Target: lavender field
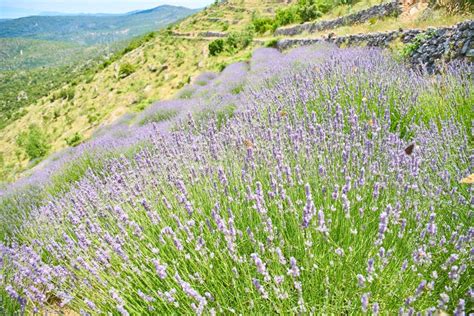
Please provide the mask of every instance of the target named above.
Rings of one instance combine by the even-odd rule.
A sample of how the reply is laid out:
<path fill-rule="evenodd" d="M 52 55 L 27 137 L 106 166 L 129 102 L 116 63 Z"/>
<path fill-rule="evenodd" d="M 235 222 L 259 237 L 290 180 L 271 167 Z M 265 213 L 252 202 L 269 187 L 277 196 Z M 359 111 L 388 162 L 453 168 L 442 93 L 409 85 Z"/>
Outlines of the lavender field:
<path fill-rule="evenodd" d="M 194 79 L 174 100 L 159 102 L 138 115 L 125 118 L 102 130 L 90 141 L 46 161 L 33 174 L 0 192 L 0 302 L 6 315 L 56 312 L 85 315 L 227 315 L 310 314 L 431 315 L 443 313 L 465 315 L 474 310 L 472 185 L 460 182 L 472 173 L 472 106 L 474 102 L 473 65 L 452 63 L 433 76 L 397 62 L 382 50 L 363 48 L 340 49 L 322 45 L 294 49 L 284 54 L 268 47 L 256 50 L 250 61 L 229 65 L 222 73 L 206 73 Z"/>

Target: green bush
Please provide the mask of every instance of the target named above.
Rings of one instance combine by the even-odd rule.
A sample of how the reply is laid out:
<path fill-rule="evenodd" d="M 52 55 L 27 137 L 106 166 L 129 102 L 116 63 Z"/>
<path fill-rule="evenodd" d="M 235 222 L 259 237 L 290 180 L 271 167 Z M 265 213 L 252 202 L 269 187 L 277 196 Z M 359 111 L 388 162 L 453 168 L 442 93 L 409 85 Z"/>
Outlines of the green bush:
<path fill-rule="evenodd" d="M 273 19 L 265 17 L 260 18 L 258 17 L 254 17 L 252 20 L 252 24 L 254 28 L 256 33 L 261 34 L 263 34 L 267 32 L 268 31 L 272 30 L 274 21 L 273 20 Z"/>
<path fill-rule="evenodd" d="M 319 1 L 319 5 L 315 0 L 301 0 L 298 2 L 297 9 L 297 13 L 300 20 L 300 21 L 304 22 L 314 20 L 322 16 L 324 14 L 320 11 L 322 10 L 326 11 L 328 8 L 320 2 Z"/>
<path fill-rule="evenodd" d="M 278 9 L 275 18 L 274 27 L 277 27 L 286 25 L 294 23 L 298 23 L 302 21 L 301 20 L 298 14 L 298 6 L 290 6 L 283 9 Z"/>
<path fill-rule="evenodd" d="M 253 28 L 249 28 L 241 32 L 233 32 L 229 34 L 225 41 L 225 46 L 226 50 L 232 53 L 233 52 L 243 49 L 247 47 L 252 43 L 254 35 L 254 30 Z"/>
<path fill-rule="evenodd" d="M 33 124 L 29 126 L 28 131 L 24 132 L 19 135 L 17 139 L 17 143 L 20 147 L 24 149 L 30 160 L 44 157 L 47 153 L 50 147 L 47 141 L 46 135 L 44 133 L 37 125 Z"/>
<path fill-rule="evenodd" d="M 209 49 L 209 55 L 212 56 L 216 56 L 220 54 L 224 49 L 224 40 L 222 39 L 217 39 L 211 42 L 210 42 L 208 47 Z"/>
<path fill-rule="evenodd" d="M 278 43 L 278 39 L 274 38 L 275 39 L 272 39 L 267 42 L 266 42 L 265 46 L 271 48 L 276 48 Z"/>
<path fill-rule="evenodd" d="M 130 75 L 136 71 L 136 70 L 135 66 L 127 62 L 122 64 L 121 65 L 119 69 L 119 77 L 122 78 L 128 77 Z"/>
<path fill-rule="evenodd" d="M 208 47 L 210 56 L 216 56 L 220 54 L 225 51 L 230 53 L 234 53 L 247 47 L 252 43 L 255 31 L 253 27 L 250 27 L 245 30 L 241 32 L 232 32 L 224 39 L 217 39 L 211 42 Z"/>
<path fill-rule="evenodd" d="M 83 139 L 83 136 L 77 132 L 74 135 L 69 138 L 66 139 L 66 142 L 68 146 L 75 147 L 81 143 Z"/>
<path fill-rule="evenodd" d="M 315 20 L 335 7 L 342 4 L 351 4 L 357 1 L 355 0 L 340 0 L 336 1 L 330 0 L 299 0 L 297 3 L 277 10 L 275 18 L 271 19 L 253 18 L 253 25 L 257 33 L 265 33 L 269 26 L 272 30 L 276 30 L 279 27 L 290 24 L 299 23 Z"/>

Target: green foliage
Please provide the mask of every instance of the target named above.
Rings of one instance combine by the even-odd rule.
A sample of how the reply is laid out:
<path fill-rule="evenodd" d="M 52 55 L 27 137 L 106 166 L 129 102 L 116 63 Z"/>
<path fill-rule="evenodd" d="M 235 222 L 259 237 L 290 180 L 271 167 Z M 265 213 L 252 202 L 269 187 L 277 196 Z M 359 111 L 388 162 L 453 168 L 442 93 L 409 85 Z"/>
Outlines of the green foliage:
<path fill-rule="evenodd" d="M 225 42 L 226 49 L 230 52 L 233 52 L 238 51 L 247 47 L 252 43 L 254 35 L 254 30 L 250 28 L 247 29 L 241 32 L 233 32 L 228 35 Z"/>
<path fill-rule="evenodd" d="M 273 29 L 273 26 L 274 20 L 270 18 L 266 17 L 255 17 L 255 15 L 252 19 L 252 24 L 254 28 L 256 33 L 261 34 L 263 34 Z"/>
<path fill-rule="evenodd" d="M 416 36 L 410 43 L 408 43 L 402 47 L 400 52 L 399 53 L 402 58 L 408 58 L 426 41 L 430 39 L 433 35 L 433 33 L 427 32 L 423 33 L 421 33 Z"/>
<path fill-rule="evenodd" d="M 224 52 L 227 52 L 231 54 L 235 53 L 247 47 L 252 43 L 254 36 L 255 31 L 253 27 L 250 27 L 241 32 L 232 32 L 224 39 L 217 39 L 211 42 L 208 47 L 210 56 L 216 56 Z"/>
<path fill-rule="evenodd" d="M 65 140 L 68 146 L 75 147 L 80 144 L 83 140 L 83 136 L 79 133 L 77 132 L 72 136 L 70 137 Z"/>
<path fill-rule="evenodd" d="M 325 0 L 299 0 L 297 3 L 278 9 L 274 18 L 261 18 L 254 15 L 252 19 L 252 24 L 256 32 L 262 34 L 270 30 L 275 30 L 279 27 L 291 24 L 308 22 L 319 18 L 326 13 L 335 7 L 342 4 L 352 4 L 356 0 L 341 0 L 337 1 Z"/>
<path fill-rule="evenodd" d="M 163 110 L 159 110 L 152 114 L 146 117 L 139 122 L 139 125 L 142 126 L 153 122 L 158 123 L 160 122 L 169 120 L 174 117 L 178 114 L 178 110 L 168 109 L 161 109 Z"/>
<path fill-rule="evenodd" d="M 297 6 L 296 6 L 299 19 L 304 22 L 309 21 L 316 19 L 320 17 L 331 8 L 327 3 L 323 1 L 309 0 L 299 0 Z"/>
<path fill-rule="evenodd" d="M 275 48 L 277 47 L 278 40 L 279 39 L 275 38 L 273 39 L 272 39 L 265 43 L 265 45 L 266 47 Z"/>
<path fill-rule="evenodd" d="M 224 48 L 224 44 L 225 44 L 223 39 L 217 39 L 209 43 L 208 47 L 209 49 L 209 55 L 212 56 L 216 56 L 223 52 Z"/>
<path fill-rule="evenodd" d="M 21 133 L 17 139 L 17 144 L 24 149 L 30 160 L 44 157 L 47 153 L 50 147 L 47 141 L 46 135 L 43 132 L 36 124 L 32 124 L 26 132 Z"/>
<path fill-rule="evenodd" d="M 119 78 L 125 78 L 127 77 L 136 71 L 136 67 L 133 65 L 127 62 L 120 65 L 119 72 L 118 71 Z"/>
<path fill-rule="evenodd" d="M 292 6 L 286 7 L 287 8 L 277 10 L 277 11 L 274 22 L 274 28 L 290 24 L 302 22 L 298 14 L 298 8 L 297 4 Z"/>

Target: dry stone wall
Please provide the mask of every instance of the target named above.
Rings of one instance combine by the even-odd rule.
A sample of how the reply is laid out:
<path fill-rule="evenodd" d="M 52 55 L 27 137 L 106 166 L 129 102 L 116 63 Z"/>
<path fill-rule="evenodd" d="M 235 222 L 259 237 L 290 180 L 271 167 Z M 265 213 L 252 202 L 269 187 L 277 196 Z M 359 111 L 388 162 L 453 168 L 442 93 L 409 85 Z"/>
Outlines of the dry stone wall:
<path fill-rule="evenodd" d="M 379 5 L 351 14 L 332 20 L 306 23 L 290 27 L 280 28 L 275 31 L 275 35 L 280 36 L 291 36 L 307 32 L 312 33 L 332 29 L 343 26 L 363 23 L 373 18 L 378 18 L 388 16 L 399 16 L 402 12 L 402 8 L 399 1 L 397 0 L 391 2 Z"/>
<path fill-rule="evenodd" d="M 435 28 L 431 28 L 424 30 L 413 29 L 409 30 L 398 30 L 386 32 L 340 36 L 329 36 L 324 38 L 306 39 L 287 39 L 279 40 L 276 45 L 278 49 L 283 50 L 296 46 L 301 46 L 324 42 L 333 43 L 338 46 L 364 46 L 385 48 L 389 46 L 393 41 L 398 40 L 407 45 L 419 42 L 419 44 L 411 45 L 412 49 L 409 53 L 409 59 L 412 64 L 417 67 L 426 69 L 431 72 L 435 70 L 440 61 L 448 61 L 460 59 L 467 59 L 472 61 L 474 57 L 474 20 L 459 23 L 452 27 Z"/>

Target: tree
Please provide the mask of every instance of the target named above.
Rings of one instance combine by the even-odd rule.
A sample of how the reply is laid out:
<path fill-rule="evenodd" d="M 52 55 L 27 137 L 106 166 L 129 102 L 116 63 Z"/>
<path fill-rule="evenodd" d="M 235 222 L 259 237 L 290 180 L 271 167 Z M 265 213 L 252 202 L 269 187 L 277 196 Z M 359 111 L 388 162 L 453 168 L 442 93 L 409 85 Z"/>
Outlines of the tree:
<path fill-rule="evenodd" d="M 33 124 L 29 126 L 28 131 L 22 132 L 19 136 L 17 140 L 17 144 L 24 149 L 28 156 L 30 160 L 44 157 L 47 153 L 50 147 L 47 141 L 46 135 L 42 131 L 37 125 Z"/>

